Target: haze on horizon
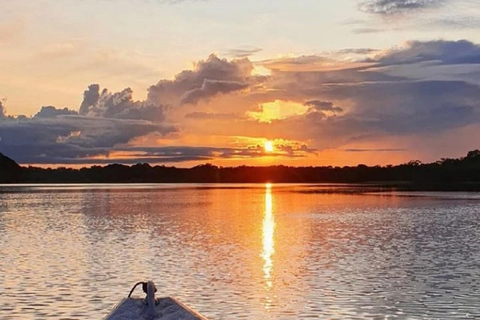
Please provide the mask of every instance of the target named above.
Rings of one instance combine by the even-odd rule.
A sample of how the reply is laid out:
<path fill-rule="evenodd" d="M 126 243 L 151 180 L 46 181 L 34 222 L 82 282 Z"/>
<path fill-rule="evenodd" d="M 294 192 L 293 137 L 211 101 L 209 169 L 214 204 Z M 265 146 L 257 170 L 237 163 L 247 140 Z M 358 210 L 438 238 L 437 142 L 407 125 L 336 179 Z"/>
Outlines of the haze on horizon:
<path fill-rule="evenodd" d="M 283 164 L 292 166 L 315 165 L 397 164 L 415 159 L 427 162 L 446 157 L 458 157 L 479 147 L 480 123 L 480 6 L 472 0 L 280 0 L 276 1 L 258 0 L 234 1 L 220 0 L 68 0 L 16 1 L 0 0 L 0 69 L 0 152 L 20 163 L 49 166 L 147 162 L 185 167 L 207 162 L 222 166 Z"/>

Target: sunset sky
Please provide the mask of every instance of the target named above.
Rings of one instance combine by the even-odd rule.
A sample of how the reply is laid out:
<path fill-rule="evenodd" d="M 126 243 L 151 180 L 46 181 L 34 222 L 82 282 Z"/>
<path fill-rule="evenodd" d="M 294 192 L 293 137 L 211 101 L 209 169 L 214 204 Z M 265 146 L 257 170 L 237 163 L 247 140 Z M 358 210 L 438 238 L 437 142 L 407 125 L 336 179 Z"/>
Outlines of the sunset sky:
<path fill-rule="evenodd" d="M 444 157 L 459 157 L 480 146 L 480 4 L 474 0 L 154 0 L 0 0 L 0 152 L 21 163 L 47 166 L 145 162 L 188 167 L 207 162 L 223 166 L 284 164 L 293 166 L 316 165 L 398 164 L 415 159 L 428 162 Z"/>

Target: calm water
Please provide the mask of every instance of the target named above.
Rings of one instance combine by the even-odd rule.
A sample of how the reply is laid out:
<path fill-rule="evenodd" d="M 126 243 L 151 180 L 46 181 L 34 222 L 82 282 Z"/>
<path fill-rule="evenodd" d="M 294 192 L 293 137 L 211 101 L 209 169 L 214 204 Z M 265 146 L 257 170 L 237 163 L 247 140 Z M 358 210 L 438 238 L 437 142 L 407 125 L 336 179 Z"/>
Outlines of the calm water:
<path fill-rule="evenodd" d="M 225 185 L 156 185 L 92 186 L 0 186 L 0 319 L 101 319 L 129 290 L 136 281 L 150 279 L 156 281 L 160 295 L 175 295 L 211 319 L 306 319 L 313 318 L 336 319 L 372 318 L 379 319 L 444 319 L 480 317 L 480 194 L 456 193 L 412 193 L 356 194 L 349 188 L 299 185 Z"/>

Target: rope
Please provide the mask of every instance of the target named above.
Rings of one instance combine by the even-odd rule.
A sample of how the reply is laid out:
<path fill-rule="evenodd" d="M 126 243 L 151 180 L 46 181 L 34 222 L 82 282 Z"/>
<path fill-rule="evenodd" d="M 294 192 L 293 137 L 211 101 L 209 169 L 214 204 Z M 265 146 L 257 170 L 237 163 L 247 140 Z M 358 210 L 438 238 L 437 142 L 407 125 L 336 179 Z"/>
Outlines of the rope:
<path fill-rule="evenodd" d="M 128 298 L 130 298 L 132 294 L 138 285 L 143 284 L 141 285 L 145 285 L 145 283 L 143 282 L 139 282 L 135 284 L 131 290 L 128 296 Z"/>

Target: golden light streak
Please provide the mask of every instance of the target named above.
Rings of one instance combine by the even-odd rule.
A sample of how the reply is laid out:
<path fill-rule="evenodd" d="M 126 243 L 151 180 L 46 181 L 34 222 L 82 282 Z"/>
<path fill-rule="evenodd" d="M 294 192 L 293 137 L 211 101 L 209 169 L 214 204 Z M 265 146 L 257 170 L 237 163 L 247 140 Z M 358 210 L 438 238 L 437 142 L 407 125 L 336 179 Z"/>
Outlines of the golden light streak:
<path fill-rule="evenodd" d="M 266 290 L 271 290 L 272 286 L 273 286 L 272 277 L 273 261 L 272 256 L 275 252 L 275 239 L 274 241 L 275 222 L 273 212 L 272 185 L 269 183 L 266 184 L 265 199 L 265 213 L 264 218 L 262 224 L 262 237 L 263 249 L 261 255 L 264 261 L 263 269 L 266 286 Z"/>

